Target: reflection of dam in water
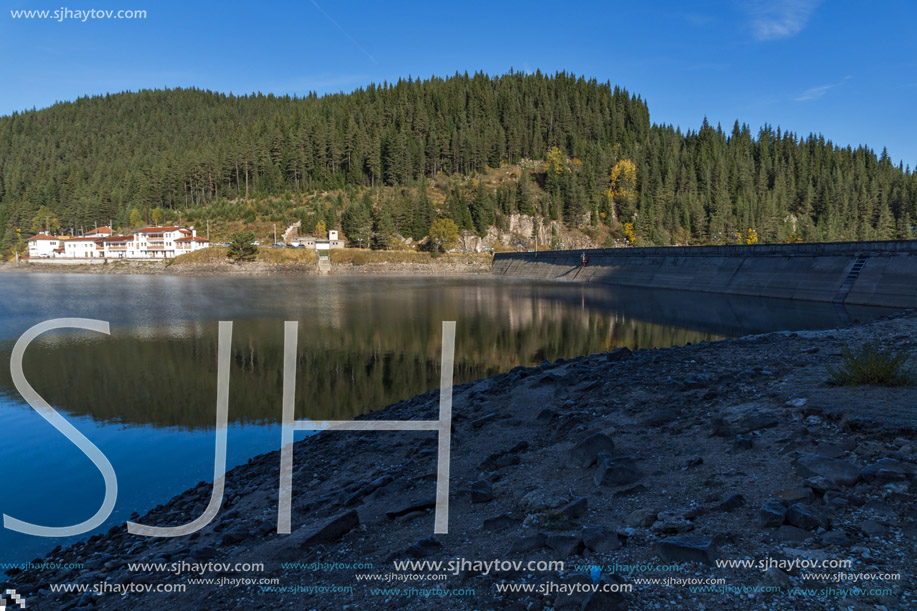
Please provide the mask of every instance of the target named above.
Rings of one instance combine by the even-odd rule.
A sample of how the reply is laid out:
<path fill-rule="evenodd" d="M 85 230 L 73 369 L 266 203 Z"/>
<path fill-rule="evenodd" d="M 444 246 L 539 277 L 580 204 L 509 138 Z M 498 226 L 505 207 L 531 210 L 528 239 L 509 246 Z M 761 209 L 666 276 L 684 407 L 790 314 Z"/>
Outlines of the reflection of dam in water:
<path fill-rule="evenodd" d="M 579 302 L 583 308 L 610 310 L 627 320 L 636 319 L 734 337 L 783 330 L 815 329 L 845 326 L 855 320 L 867 321 L 894 311 L 888 308 L 835 304 L 707 293 L 694 293 L 624 287 L 590 286 L 574 286 L 566 285 L 569 302 Z"/>

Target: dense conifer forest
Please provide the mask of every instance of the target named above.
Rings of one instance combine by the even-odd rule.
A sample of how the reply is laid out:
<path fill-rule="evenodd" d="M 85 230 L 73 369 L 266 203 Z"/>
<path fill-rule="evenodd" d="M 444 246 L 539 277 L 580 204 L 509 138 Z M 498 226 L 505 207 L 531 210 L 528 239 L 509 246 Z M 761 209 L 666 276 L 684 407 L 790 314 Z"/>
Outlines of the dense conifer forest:
<path fill-rule="evenodd" d="M 647 104 L 638 96 L 613 85 L 562 73 L 551 75 L 512 73 L 497 77 L 477 74 L 372 85 L 347 94 L 298 97 L 266 95 L 236 96 L 193 89 L 155 90 L 91 97 L 0 118 L 0 240 L 7 251 L 28 235 L 42 229 L 76 232 L 111 220 L 119 229 L 154 221 L 212 222 L 302 221 L 306 227 L 342 228 L 350 239 L 389 248 L 396 233 L 420 240 L 437 217 L 449 217 L 461 228 L 482 235 L 492 226 L 501 227 L 512 214 L 536 215 L 582 231 L 598 243 L 695 244 L 914 238 L 917 221 L 917 175 L 868 148 L 837 147 L 820 135 L 801 136 L 766 125 L 755 133 L 746 125 L 712 126 L 705 120 L 695 132 L 652 123 Z M 508 180 L 485 180 L 498 168 L 512 168 Z"/>

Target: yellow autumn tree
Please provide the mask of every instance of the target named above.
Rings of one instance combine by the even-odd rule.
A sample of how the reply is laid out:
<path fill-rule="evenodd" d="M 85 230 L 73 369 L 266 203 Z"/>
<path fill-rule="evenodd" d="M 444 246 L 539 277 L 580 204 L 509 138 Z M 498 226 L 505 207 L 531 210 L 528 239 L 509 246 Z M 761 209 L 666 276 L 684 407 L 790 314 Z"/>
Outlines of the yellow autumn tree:
<path fill-rule="evenodd" d="M 750 227 L 747 232 L 746 239 L 746 244 L 751 245 L 757 244 L 758 240 L 758 236 L 756 230 Z"/>
<path fill-rule="evenodd" d="M 628 159 L 623 159 L 613 166 L 610 177 L 610 187 L 607 193 L 613 205 L 617 205 L 619 218 L 626 219 L 630 218 L 636 210 L 637 192 L 637 176 L 635 163 Z"/>
<path fill-rule="evenodd" d="M 556 176 L 563 174 L 565 168 L 563 152 L 557 146 L 553 146 L 549 151 L 546 158 L 548 166 L 548 170 Z"/>
<path fill-rule="evenodd" d="M 314 231 L 315 235 L 320 239 L 324 239 L 326 236 L 327 229 L 324 221 L 320 220 L 316 224 Z"/>

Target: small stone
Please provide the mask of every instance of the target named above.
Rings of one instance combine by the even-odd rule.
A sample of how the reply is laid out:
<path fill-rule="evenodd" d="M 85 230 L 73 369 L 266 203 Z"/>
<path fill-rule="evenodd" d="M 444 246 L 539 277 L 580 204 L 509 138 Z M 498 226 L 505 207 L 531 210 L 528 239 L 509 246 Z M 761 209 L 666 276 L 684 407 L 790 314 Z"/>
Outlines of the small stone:
<path fill-rule="evenodd" d="M 756 412 L 745 416 L 733 424 L 733 430 L 739 434 L 747 434 L 762 429 L 775 427 L 780 423 L 772 414 Z"/>
<path fill-rule="evenodd" d="M 775 498 L 784 503 L 790 504 L 790 505 L 801 502 L 806 503 L 813 501 L 815 499 L 815 495 L 812 489 L 807 487 L 800 487 L 783 490 L 775 494 Z"/>
<path fill-rule="evenodd" d="M 360 522 L 359 516 L 357 510 L 352 510 L 329 519 L 321 526 L 308 533 L 299 544 L 301 548 L 328 543 L 335 541 L 355 528 L 359 526 Z"/>
<path fill-rule="evenodd" d="M 744 434 L 739 434 L 735 436 L 733 443 L 733 451 L 739 451 L 750 450 L 753 446 L 753 441 L 751 436 Z"/>
<path fill-rule="evenodd" d="M 648 527 L 657 521 L 657 513 L 655 510 L 643 509 L 636 509 L 625 516 L 623 521 L 627 526 L 634 527 Z"/>
<path fill-rule="evenodd" d="M 796 472 L 800 477 L 807 478 L 819 476 L 828 479 L 840 486 L 850 486 L 856 483 L 861 477 L 861 469 L 852 463 L 840 459 L 823 457 L 816 454 L 804 454 L 797 459 L 795 463 Z"/>
<path fill-rule="evenodd" d="M 582 540 L 587 548 L 596 553 L 603 553 L 616 550 L 621 547 L 621 543 L 616 533 L 612 532 L 601 526 L 594 526 L 592 527 L 584 527 L 582 530 Z"/>
<path fill-rule="evenodd" d="M 803 542 L 814 537 L 813 532 L 789 525 L 783 525 L 778 528 L 777 533 L 777 538 L 783 541 L 792 542 L 794 543 Z"/>
<path fill-rule="evenodd" d="M 510 551 L 511 554 L 531 552 L 545 547 L 546 535 L 542 533 L 536 533 L 536 534 L 518 538 L 511 544 Z"/>
<path fill-rule="evenodd" d="M 651 530 L 658 533 L 669 534 L 673 534 L 687 532 L 693 529 L 693 524 L 683 516 L 676 512 L 659 512 L 656 522 L 651 526 Z"/>
<path fill-rule="evenodd" d="M 805 485 L 816 493 L 823 495 L 827 492 L 832 491 L 839 491 L 840 489 L 835 483 L 828 479 L 820 476 L 816 476 L 806 480 Z"/>
<path fill-rule="evenodd" d="M 542 424 L 549 424 L 558 413 L 549 408 L 546 408 L 541 410 L 536 418 L 536 421 Z"/>
<path fill-rule="evenodd" d="M 251 533 L 243 526 L 237 526 L 230 529 L 223 533 L 221 540 L 221 545 L 231 545 L 245 540 L 251 537 Z"/>
<path fill-rule="evenodd" d="M 662 408 L 653 412 L 646 417 L 643 422 L 644 425 L 652 427 L 658 427 L 669 423 L 678 418 L 678 412 L 670 408 Z"/>
<path fill-rule="evenodd" d="M 702 465 L 704 461 L 702 457 L 696 457 L 681 465 L 679 468 L 683 471 Z"/>
<path fill-rule="evenodd" d="M 545 545 L 555 551 L 559 558 L 566 558 L 582 551 L 583 545 L 582 539 L 576 536 L 570 535 L 561 535 L 548 535 L 545 541 Z"/>
<path fill-rule="evenodd" d="M 628 360 L 632 358 L 633 354 L 629 348 L 625 347 L 622 347 L 607 353 L 606 358 L 608 362 L 618 362 Z"/>
<path fill-rule="evenodd" d="M 714 511 L 725 512 L 731 512 L 745 504 L 745 499 L 743 495 L 739 494 L 732 495 L 715 506 Z"/>
<path fill-rule="evenodd" d="M 814 531 L 820 528 L 828 529 L 828 520 L 822 513 L 813 507 L 802 503 L 796 503 L 788 508 L 785 517 L 787 523 L 793 526 L 807 530 Z"/>
<path fill-rule="evenodd" d="M 712 539 L 700 536 L 684 535 L 678 535 L 661 540 L 656 545 L 657 552 L 664 560 L 672 562 L 693 562 L 712 563 L 714 556 L 714 543 Z"/>
<path fill-rule="evenodd" d="M 846 455 L 847 447 L 843 444 L 820 443 L 814 450 L 814 453 L 824 457 L 837 459 Z"/>
<path fill-rule="evenodd" d="M 191 548 L 189 556 L 195 560 L 205 561 L 214 558 L 217 554 L 217 550 L 211 546 L 204 546 L 200 547 Z"/>
<path fill-rule="evenodd" d="M 435 497 L 431 496 L 418 501 L 408 503 L 396 509 L 386 513 L 387 517 L 394 518 L 410 513 L 418 511 L 424 511 L 427 509 L 435 507 L 436 501 Z"/>
<path fill-rule="evenodd" d="M 859 528 L 867 537 L 880 537 L 888 533 L 888 528 L 875 520 L 866 520 L 860 524 Z"/>
<path fill-rule="evenodd" d="M 559 513 L 568 518 L 575 519 L 582 517 L 587 512 L 588 503 L 586 498 L 580 498 L 559 509 Z"/>
<path fill-rule="evenodd" d="M 594 476 L 594 482 L 596 486 L 604 485 L 607 486 L 620 486 L 635 483 L 641 479 L 642 475 L 638 469 L 633 458 L 628 456 L 623 456 L 614 458 L 607 458 L 600 460 Z"/>
<path fill-rule="evenodd" d="M 864 479 L 871 481 L 877 480 L 883 482 L 903 481 L 917 473 L 917 466 L 912 465 L 890 458 L 882 458 L 875 463 L 868 466 L 864 469 L 862 474 Z"/>
<path fill-rule="evenodd" d="M 570 460 L 573 465 L 581 467 L 589 467 L 596 463 L 599 454 L 603 452 L 611 453 L 614 449 L 614 444 L 610 437 L 602 433 L 596 433 L 579 442 L 570 452 Z"/>
<path fill-rule="evenodd" d="M 757 513 L 758 525 L 762 527 L 779 527 L 785 522 L 786 507 L 779 501 L 772 500 L 764 503 Z"/>
<path fill-rule="evenodd" d="M 844 531 L 837 529 L 824 533 L 821 537 L 821 541 L 823 545 L 828 546 L 848 547 L 851 543 L 851 541 Z"/>
<path fill-rule="evenodd" d="M 506 513 L 483 520 L 483 528 L 489 531 L 502 530 L 520 525 L 522 521 L 513 517 L 510 514 Z"/>
<path fill-rule="evenodd" d="M 471 422 L 472 427 L 476 429 L 484 426 L 496 420 L 498 416 L 498 414 L 494 412 L 486 415 Z"/>
<path fill-rule="evenodd" d="M 413 558 L 423 558 L 431 555 L 437 552 L 442 548 L 442 544 L 432 537 L 428 537 L 411 545 L 406 551 L 407 555 Z"/>
<path fill-rule="evenodd" d="M 763 582 L 768 585 L 778 587 L 784 590 L 788 590 L 794 586 L 788 574 L 776 567 L 769 567 L 764 574 Z"/>
<path fill-rule="evenodd" d="M 471 502 L 475 504 L 480 503 L 485 503 L 493 500 L 494 496 L 493 487 L 491 483 L 485 480 L 477 480 L 471 484 Z"/>

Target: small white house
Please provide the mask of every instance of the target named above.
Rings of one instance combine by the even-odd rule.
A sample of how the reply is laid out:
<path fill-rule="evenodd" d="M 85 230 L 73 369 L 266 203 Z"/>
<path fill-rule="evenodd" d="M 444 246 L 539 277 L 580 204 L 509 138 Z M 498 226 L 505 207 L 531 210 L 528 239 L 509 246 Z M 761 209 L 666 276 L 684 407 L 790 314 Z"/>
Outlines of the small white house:
<path fill-rule="evenodd" d="M 345 242 L 337 237 L 327 240 L 319 239 L 309 236 L 292 239 L 289 243 L 294 246 L 310 249 L 319 249 L 324 250 L 329 249 L 341 249 L 345 247 Z M 339 232 L 333 231 L 328 234 L 334 233 L 336 237 Z"/>
<path fill-rule="evenodd" d="M 44 233 L 40 233 L 27 240 L 28 245 L 29 257 L 36 258 L 49 258 L 54 256 L 54 251 L 62 247 L 62 242 L 63 238 L 59 236 L 52 236 Z"/>

